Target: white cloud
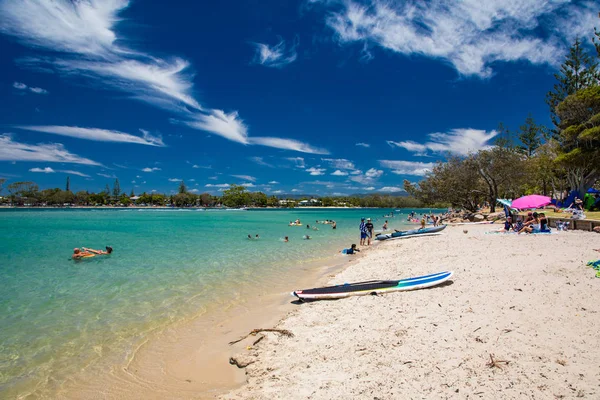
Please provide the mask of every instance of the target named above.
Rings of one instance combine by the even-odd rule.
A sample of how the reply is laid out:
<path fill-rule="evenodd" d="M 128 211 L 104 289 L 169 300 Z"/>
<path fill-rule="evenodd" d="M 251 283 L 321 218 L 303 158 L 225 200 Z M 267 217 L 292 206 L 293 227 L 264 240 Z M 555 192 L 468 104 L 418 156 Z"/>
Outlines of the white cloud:
<path fill-rule="evenodd" d="M 29 87 L 29 90 L 34 93 L 39 94 L 48 94 L 48 91 L 42 88 L 36 87 Z"/>
<path fill-rule="evenodd" d="M 116 179 L 117 178 L 116 175 L 112 174 L 101 173 L 97 173 L 97 175 L 107 178 L 112 178 Z"/>
<path fill-rule="evenodd" d="M 297 189 L 292 189 L 291 192 L 298 192 L 301 190 Z"/>
<path fill-rule="evenodd" d="M 160 171 L 161 169 L 162 168 L 152 167 L 147 167 L 140 170 L 143 172 L 151 172 Z"/>
<path fill-rule="evenodd" d="M 296 48 L 298 45 L 298 39 L 296 38 L 290 47 L 287 50 L 285 40 L 281 39 L 279 43 L 273 46 L 261 43 L 252 43 L 256 50 L 255 56 L 253 62 L 267 67 L 280 68 L 293 62 L 297 59 L 297 53 Z"/>
<path fill-rule="evenodd" d="M 248 175 L 232 175 L 230 176 L 234 177 L 248 181 L 255 182 L 256 180 L 256 178 Z"/>
<path fill-rule="evenodd" d="M 222 188 L 228 188 L 231 186 L 228 184 L 206 184 L 205 187 L 209 187 Z"/>
<path fill-rule="evenodd" d="M 273 168 L 275 168 L 275 166 L 271 164 L 264 161 L 263 157 L 253 156 L 254 157 L 249 157 L 250 160 L 259 165 L 268 167 Z"/>
<path fill-rule="evenodd" d="M 136 178 L 141 178 L 141 176 L 140 175 L 136 175 Z"/>
<path fill-rule="evenodd" d="M 419 143 L 412 141 L 400 141 L 402 142 L 387 141 L 391 146 L 395 146 L 403 148 L 418 155 L 424 155 L 429 151 L 436 153 L 442 153 L 447 152 L 460 155 L 467 155 L 471 152 L 473 152 L 490 147 L 490 141 L 499 133 L 495 130 L 489 131 L 468 128 L 466 129 L 454 129 L 447 133 L 432 133 L 427 135 L 431 141 L 424 143 Z"/>
<path fill-rule="evenodd" d="M 197 169 L 212 169 L 212 166 L 203 166 L 195 164 L 191 167 Z"/>
<path fill-rule="evenodd" d="M 218 178 L 218 176 L 211 176 L 213 177 L 208 177 L 208 179 L 215 180 L 219 179 Z"/>
<path fill-rule="evenodd" d="M 182 180 L 183 179 L 175 178 L 169 178 L 168 181 L 173 182 L 181 182 Z"/>
<path fill-rule="evenodd" d="M 339 169 L 350 169 L 354 170 L 356 168 L 353 162 L 350 161 L 346 159 L 332 159 L 324 158 L 321 160 L 328 162 L 331 166 L 332 168 Z"/>
<path fill-rule="evenodd" d="M 37 168 L 33 168 L 29 169 L 30 172 L 45 173 L 53 173 L 57 172 L 50 167 L 41 168 L 35 167 Z"/>
<path fill-rule="evenodd" d="M 267 183 L 274 185 L 275 184 L 279 184 L 279 182 L 277 181 L 271 181 Z"/>
<path fill-rule="evenodd" d="M 126 37 L 118 35 L 116 28 L 124 20 L 118 15 L 131 5 L 128 0 L 87 1 L 40 1 L 2 0 L 0 4 L 0 31 L 12 36 L 25 45 L 44 52 L 44 56 L 23 58 L 18 63 L 22 66 L 59 72 L 69 77 L 82 77 L 93 83 L 96 88 L 108 88 L 123 91 L 133 98 L 174 113 L 182 121 L 174 120 L 192 128 L 207 131 L 242 144 L 249 144 L 247 127 L 235 111 L 227 113 L 221 110 L 204 107 L 194 98 L 193 78 L 188 61 L 175 57 L 164 59 L 137 50 L 124 47 L 124 43 L 135 43 Z M 311 153 L 327 154 L 327 152 L 291 139 L 275 138 L 257 138 L 253 143 L 273 147 Z M 265 60 L 273 66 L 290 59 L 288 54 L 276 62 L 277 51 L 284 48 L 271 49 Z"/>
<path fill-rule="evenodd" d="M 130 134 L 112 130 L 108 130 L 96 128 L 90 128 L 63 126 L 16 126 L 20 129 L 53 134 L 87 140 L 107 142 L 114 142 L 140 144 L 154 146 L 164 146 L 161 136 L 153 136 L 147 131 L 141 130 L 143 137 L 135 136 Z"/>
<path fill-rule="evenodd" d="M 325 149 L 312 147 L 311 145 L 292 139 L 288 139 L 272 137 L 257 137 L 253 138 L 249 138 L 249 144 L 261 145 L 280 149 L 297 151 L 300 152 L 314 154 L 329 154 L 329 151 Z"/>
<path fill-rule="evenodd" d="M 383 170 L 378 170 L 374 168 L 371 168 L 363 174 L 362 171 L 355 170 L 349 178 L 350 181 L 356 182 L 365 185 L 371 185 L 377 181 L 377 179 L 383 175 Z"/>
<path fill-rule="evenodd" d="M 199 190 L 195 188 L 190 190 L 189 191 L 189 192 L 194 193 L 199 193 Z"/>
<path fill-rule="evenodd" d="M 189 179 L 189 182 L 195 182 L 195 179 Z"/>
<path fill-rule="evenodd" d="M 245 182 L 238 184 L 241 186 L 247 187 L 248 188 L 255 187 L 255 185 L 253 183 L 249 182 Z"/>
<path fill-rule="evenodd" d="M 351 0 L 325 2 L 331 9 L 327 11 L 327 23 L 341 43 L 360 42 L 379 46 L 387 50 L 406 55 L 417 55 L 443 60 L 449 63 L 462 75 L 474 75 L 488 78 L 492 73 L 492 63 L 500 61 L 508 62 L 522 60 L 537 64 L 558 65 L 564 56 L 566 46 L 580 31 L 580 27 L 576 27 L 573 18 L 569 24 L 566 15 L 579 15 L 579 20 L 586 25 L 585 36 L 591 31 L 592 17 L 598 13 L 592 2 L 583 2 L 524 0 L 468 0 L 457 2 L 436 1 L 428 2 L 407 1 L 403 2 L 391 2 L 384 0 L 368 0 L 361 3 Z M 544 36 L 539 35 L 540 30 L 545 32 Z"/>
<path fill-rule="evenodd" d="M 63 173 L 75 175 L 83 177 L 91 177 L 88 175 L 77 171 L 71 170 L 60 170 L 57 172 L 61 172 Z"/>
<path fill-rule="evenodd" d="M 370 146 L 370 144 L 359 142 L 361 143 L 357 143 L 354 145 L 367 148 L 371 147 Z"/>
<path fill-rule="evenodd" d="M 327 170 L 323 168 L 318 168 L 312 167 L 305 170 L 311 174 L 309 175 L 317 176 L 324 175 L 324 172 Z"/>
<path fill-rule="evenodd" d="M 304 158 L 300 157 L 290 157 L 286 159 L 294 163 L 296 168 L 299 168 L 304 169 L 305 167 L 305 162 Z"/>
<path fill-rule="evenodd" d="M 86 158 L 75 155 L 66 150 L 63 145 L 58 143 L 44 144 L 37 144 L 37 145 L 21 143 L 12 140 L 10 135 L 0 135 L 0 161 L 34 161 L 59 162 L 98 166 L 102 164 Z"/>
<path fill-rule="evenodd" d="M 284 192 L 281 190 L 276 190 L 271 192 L 274 194 L 280 194 Z"/>
<path fill-rule="evenodd" d="M 375 189 L 375 187 L 371 186 L 369 187 L 365 187 L 364 190 L 371 191 Z"/>
<path fill-rule="evenodd" d="M 395 160 L 379 160 L 381 167 L 392 169 L 393 174 L 404 175 L 423 176 L 430 171 L 434 167 L 435 163 L 430 163 Z"/>
<path fill-rule="evenodd" d="M 50 93 L 46 90 L 42 88 L 36 87 L 30 87 L 27 85 L 23 83 L 19 82 L 14 82 L 13 84 L 13 88 L 20 90 L 27 90 L 27 89 L 33 93 L 38 94 L 47 94 Z"/>
<path fill-rule="evenodd" d="M 377 191 L 382 192 L 403 192 L 404 190 L 403 188 L 391 186 L 384 186 Z"/>
<path fill-rule="evenodd" d="M 330 174 L 332 175 L 335 176 L 347 176 L 348 174 L 348 172 L 337 170 Z"/>

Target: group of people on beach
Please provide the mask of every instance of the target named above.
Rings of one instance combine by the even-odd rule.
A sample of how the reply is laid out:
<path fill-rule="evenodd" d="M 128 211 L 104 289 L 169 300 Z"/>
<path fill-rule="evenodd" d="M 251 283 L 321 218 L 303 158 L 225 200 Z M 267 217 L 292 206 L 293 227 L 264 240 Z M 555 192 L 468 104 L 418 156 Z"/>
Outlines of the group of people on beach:
<path fill-rule="evenodd" d="M 548 223 L 545 213 L 529 212 L 528 213 L 524 221 L 521 216 L 517 216 L 516 222 L 513 222 L 513 217 L 509 215 L 506 219 L 504 226 L 500 231 L 506 233 L 512 232 L 521 233 L 549 233 L 550 229 Z"/>

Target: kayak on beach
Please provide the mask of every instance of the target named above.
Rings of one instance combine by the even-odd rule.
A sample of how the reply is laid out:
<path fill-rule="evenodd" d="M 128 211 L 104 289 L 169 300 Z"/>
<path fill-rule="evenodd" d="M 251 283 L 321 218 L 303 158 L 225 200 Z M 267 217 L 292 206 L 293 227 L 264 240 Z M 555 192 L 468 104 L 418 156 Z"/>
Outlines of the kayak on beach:
<path fill-rule="evenodd" d="M 446 228 L 446 225 L 442 225 L 437 227 L 433 227 L 414 229 L 406 231 L 399 231 L 391 233 L 378 235 L 374 238 L 377 240 L 385 240 L 390 239 L 407 236 L 411 236 L 424 234 L 435 233 L 439 232 Z"/>
<path fill-rule="evenodd" d="M 385 293 L 397 291 L 404 291 L 420 289 L 438 285 L 450 279 L 453 275 L 453 271 L 444 271 L 439 273 L 416 277 L 399 280 L 377 280 L 354 283 L 348 283 L 340 285 L 302 290 L 292 292 L 292 295 L 297 297 L 302 300 L 336 299 L 354 296 Z"/>

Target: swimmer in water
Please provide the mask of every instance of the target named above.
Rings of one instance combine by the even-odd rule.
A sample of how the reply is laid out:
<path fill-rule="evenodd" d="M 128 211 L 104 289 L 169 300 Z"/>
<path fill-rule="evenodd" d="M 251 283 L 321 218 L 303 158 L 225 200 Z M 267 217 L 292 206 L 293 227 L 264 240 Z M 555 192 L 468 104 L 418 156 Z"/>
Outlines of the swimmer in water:
<path fill-rule="evenodd" d="M 106 246 L 106 250 L 96 250 L 88 248 L 83 247 L 82 249 L 87 252 L 99 255 L 107 255 L 112 253 L 113 252 L 113 248 L 110 246 Z"/>

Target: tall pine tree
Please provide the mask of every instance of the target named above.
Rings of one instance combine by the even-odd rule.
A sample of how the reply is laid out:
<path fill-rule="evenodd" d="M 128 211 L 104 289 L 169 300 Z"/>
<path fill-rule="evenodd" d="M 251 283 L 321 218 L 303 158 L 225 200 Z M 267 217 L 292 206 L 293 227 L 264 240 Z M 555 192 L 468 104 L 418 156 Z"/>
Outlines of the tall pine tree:
<path fill-rule="evenodd" d="M 552 121 L 557 128 L 561 122 L 556 113 L 556 107 L 568 96 L 575 93 L 579 90 L 598 84 L 599 78 L 598 63 L 590 56 L 582 45 L 581 39 L 577 38 L 571 47 L 565 61 L 561 66 L 559 73 L 554 74 L 557 82 L 554 86 L 553 90 L 548 92 L 546 96 L 546 102 L 550 108 Z M 600 45 L 595 43 L 597 49 L 600 49 Z"/>
<path fill-rule="evenodd" d="M 116 200 L 117 199 L 120 197 L 121 191 L 119 182 L 118 178 L 116 178 L 113 187 L 113 196 Z"/>
<path fill-rule="evenodd" d="M 70 190 L 70 178 L 71 177 L 67 176 L 66 185 L 66 189 L 65 189 L 68 193 Z"/>
<path fill-rule="evenodd" d="M 542 125 L 537 125 L 532 115 L 529 113 L 524 125 L 521 125 L 519 129 L 519 139 L 522 145 L 518 147 L 521 152 L 527 156 L 527 158 L 531 158 L 542 143 L 542 139 L 546 136 L 546 128 Z"/>

